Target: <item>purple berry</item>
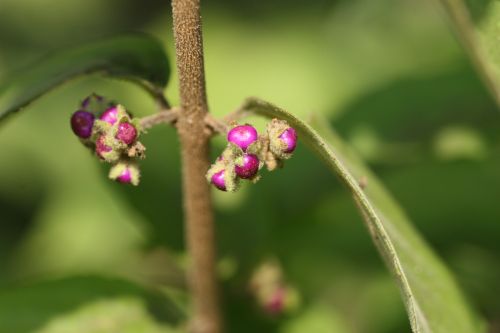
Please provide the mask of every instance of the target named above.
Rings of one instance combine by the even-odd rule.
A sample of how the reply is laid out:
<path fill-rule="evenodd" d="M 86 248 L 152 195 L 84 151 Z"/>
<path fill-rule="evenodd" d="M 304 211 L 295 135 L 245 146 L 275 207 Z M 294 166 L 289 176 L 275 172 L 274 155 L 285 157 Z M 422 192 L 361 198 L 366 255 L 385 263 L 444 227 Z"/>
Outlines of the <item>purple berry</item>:
<path fill-rule="evenodd" d="M 290 127 L 289 127 L 278 137 L 287 144 L 287 149 L 283 152 L 287 153 L 291 153 L 295 150 L 297 142 L 297 134 L 294 128 Z"/>
<path fill-rule="evenodd" d="M 259 160 L 257 156 L 253 154 L 244 154 L 242 158 L 242 162 L 241 165 L 236 164 L 235 167 L 235 171 L 237 175 L 241 178 L 246 179 L 251 178 L 256 175 L 259 169 Z"/>
<path fill-rule="evenodd" d="M 130 169 L 127 166 L 120 175 L 120 176 L 117 177 L 116 180 L 121 183 L 131 183 L 132 179 L 132 177 Z"/>
<path fill-rule="evenodd" d="M 113 106 L 109 108 L 101 114 L 100 119 L 101 120 L 105 121 L 112 125 L 114 125 L 118 119 L 118 108 L 115 106 Z"/>
<path fill-rule="evenodd" d="M 96 141 L 96 146 L 95 150 L 97 155 L 101 158 L 105 158 L 103 156 L 104 153 L 109 152 L 113 149 L 109 146 L 105 144 L 105 139 L 107 138 L 103 135 L 101 135 Z"/>
<path fill-rule="evenodd" d="M 214 186 L 220 190 L 225 191 L 226 191 L 225 176 L 225 170 L 222 170 L 216 173 L 211 177 L 211 181 Z"/>
<path fill-rule="evenodd" d="M 124 143 L 128 145 L 134 142 L 137 136 L 137 131 L 135 127 L 131 124 L 127 122 L 124 122 L 119 124 L 118 129 L 116 136 L 116 138 L 120 140 Z"/>
<path fill-rule="evenodd" d="M 241 125 L 233 128 L 229 131 L 227 136 L 227 140 L 240 147 L 244 151 L 253 143 L 258 139 L 258 134 L 256 130 L 253 126 L 249 125 Z"/>
<path fill-rule="evenodd" d="M 71 127 L 73 131 L 78 137 L 86 139 L 90 137 L 92 133 L 92 129 L 94 122 L 95 117 L 92 113 L 84 111 L 76 111 L 71 118 Z"/>

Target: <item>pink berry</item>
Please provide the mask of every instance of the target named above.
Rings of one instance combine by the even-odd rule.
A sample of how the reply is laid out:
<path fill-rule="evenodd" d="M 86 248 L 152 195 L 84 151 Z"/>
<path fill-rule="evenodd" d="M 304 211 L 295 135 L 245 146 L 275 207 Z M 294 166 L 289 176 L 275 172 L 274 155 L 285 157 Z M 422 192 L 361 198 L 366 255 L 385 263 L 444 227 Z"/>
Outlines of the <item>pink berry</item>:
<path fill-rule="evenodd" d="M 73 131 L 78 137 L 86 139 L 90 137 L 92 133 L 92 129 L 94 122 L 95 117 L 92 113 L 80 110 L 72 114 L 71 121 L 71 127 Z"/>
<path fill-rule="evenodd" d="M 297 134 L 295 129 L 291 127 L 289 127 L 278 137 L 287 144 L 287 149 L 283 152 L 287 153 L 291 153 L 295 150 L 297 142 Z"/>
<path fill-rule="evenodd" d="M 117 177 L 116 180 L 121 183 L 131 183 L 132 179 L 132 177 L 130 169 L 127 166 L 120 175 L 120 176 Z"/>
<path fill-rule="evenodd" d="M 243 125 L 237 126 L 233 128 L 228 132 L 227 136 L 227 140 L 240 147 L 244 151 L 253 143 L 258 139 L 258 134 L 256 130 L 253 126 L 246 124 L 248 125 Z"/>
<path fill-rule="evenodd" d="M 235 171 L 237 175 L 241 178 L 246 179 L 251 178 L 255 176 L 259 169 L 259 160 L 257 156 L 253 154 L 244 154 L 242 158 L 242 164 L 240 165 L 236 164 L 235 167 Z"/>
<path fill-rule="evenodd" d="M 101 158 L 105 158 L 103 156 L 104 153 L 109 152 L 113 149 L 109 146 L 105 144 L 105 139 L 107 138 L 103 135 L 101 135 L 96 141 L 96 146 L 95 150 L 97 155 Z"/>
<path fill-rule="evenodd" d="M 102 113 L 99 119 L 107 122 L 112 125 L 114 125 L 118 119 L 117 120 L 118 114 L 118 109 L 116 106 L 112 106 Z"/>
<path fill-rule="evenodd" d="M 213 185 L 217 188 L 222 191 L 226 191 L 225 176 L 225 170 L 222 170 L 216 173 L 211 177 L 211 181 Z"/>
<path fill-rule="evenodd" d="M 119 124 L 118 129 L 116 136 L 116 138 L 120 140 L 124 143 L 128 145 L 134 142 L 137 136 L 137 131 L 135 127 L 131 124 L 127 122 L 124 122 Z"/>
<path fill-rule="evenodd" d="M 266 309 L 268 313 L 276 315 L 277 314 L 281 313 L 283 310 L 285 305 L 285 301 L 286 293 L 284 288 L 278 288 L 278 289 L 274 291 L 274 292 L 268 301 L 266 305 Z"/>

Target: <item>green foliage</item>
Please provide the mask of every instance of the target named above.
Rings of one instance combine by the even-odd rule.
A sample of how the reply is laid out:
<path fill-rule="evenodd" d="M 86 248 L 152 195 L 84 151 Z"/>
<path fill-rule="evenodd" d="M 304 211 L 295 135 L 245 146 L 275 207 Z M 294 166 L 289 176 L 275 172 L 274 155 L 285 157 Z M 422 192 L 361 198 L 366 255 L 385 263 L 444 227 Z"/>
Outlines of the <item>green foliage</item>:
<path fill-rule="evenodd" d="M 167 85 L 170 72 L 168 60 L 160 43 L 153 38 L 146 35 L 136 35 L 118 37 L 79 47 L 44 59 L 22 72 L 7 79 L 4 85 L 0 87 L 0 122 L 12 113 L 26 106 L 39 97 L 61 84 L 78 76 L 94 73 L 98 73 L 108 76 L 132 81 L 142 86 L 153 94 L 161 90 Z"/>
<path fill-rule="evenodd" d="M 214 12 L 209 2 L 205 8 L 208 83 L 211 111 L 222 116 L 250 92 L 278 102 L 302 116 L 312 108 L 330 116 L 336 128 L 371 165 L 455 272 L 471 298 L 492 323 L 499 320 L 498 206 L 499 187 L 498 120 L 488 97 L 437 15 L 427 2 L 380 0 L 332 1 L 327 9 L 316 2 L 300 4 L 296 17 L 281 6 L 273 12 L 263 0 L 254 2 L 232 1 Z M 50 273 L 65 276 L 82 272 L 116 273 L 115 263 L 140 275 L 145 272 L 126 261 L 147 243 L 161 244 L 183 256 L 177 139 L 172 129 L 154 128 L 146 138 L 149 157 L 143 164 L 144 180 L 140 188 L 124 188 L 104 181 L 104 172 L 81 148 L 67 127 L 69 113 L 83 94 L 95 91 L 118 99 L 143 116 L 153 108 L 153 102 L 129 84 L 92 77 L 61 89 L 0 132 L 3 154 L 0 163 L 1 253 L 0 332 L 26 332 L 55 330 L 67 324 L 93 322 L 100 311 L 109 310 L 114 321 L 125 313 L 140 317 L 153 332 L 163 324 L 143 311 L 143 297 L 127 292 L 110 292 L 123 284 L 115 279 L 96 293 L 87 283 L 63 283 L 42 293 L 48 282 L 12 287 L 22 277 L 37 279 Z M 409 330 L 394 284 L 382 268 L 361 223 L 357 223 L 347 191 L 337 188 L 324 169 L 306 150 L 298 149 L 296 157 L 278 174 L 266 175 L 260 185 L 244 188 L 237 195 L 215 194 L 218 211 L 218 243 L 222 259 L 234 262 L 234 274 L 224 278 L 227 324 L 231 332 L 404 332 Z M 161 15 L 146 28 L 137 17 L 146 14 L 121 15 L 134 1 L 110 3 L 95 0 L 78 5 L 72 16 L 51 14 L 53 6 L 68 6 L 63 0 L 51 0 L 51 7 L 32 0 L 10 0 L 18 8 L 17 17 L 7 8 L 2 11 L 0 68 L 10 68 L 31 54 L 38 55 L 42 45 L 59 45 L 76 39 L 76 31 L 87 40 L 89 24 L 100 36 L 117 33 L 116 19 L 126 22 L 126 29 L 154 29 L 157 35 L 166 35 L 166 18 Z M 304 298 L 302 308 L 288 318 L 266 319 L 254 307 L 244 292 L 244 282 L 256 261 L 269 254 L 276 255 Z M 54 72 L 32 65 L 30 73 L 6 78 L 0 92 L 0 115 L 2 119 L 11 113 L 4 110 L 8 105 L 27 105 L 36 95 L 73 76 L 58 78 L 58 66 L 72 69 L 79 64 L 51 61 Z M 472 20 L 467 23 L 476 43 L 473 48 L 494 68 L 498 63 L 485 59 L 496 51 L 494 18 L 498 3 L 486 0 L 449 1 L 450 5 L 470 11 Z M 368 186 L 364 192 L 375 206 L 393 211 L 379 202 L 386 194 L 375 179 L 356 162 L 325 124 L 312 120 L 356 178 L 366 176 Z M 424 303 L 409 260 L 427 258 L 427 251 L 406 253 L 394 244 L 415 296 L 415 303 Z M 454 319 L 457 325 L 468 318 L 453 314 L 462 307 L 445 298 L 430 318 Z M 133 80 L 143 85 L 143 78 L 163 72 L 146 69 L 161 64 L 162 58 L 141 66 L 124 66 L 139 73 Z M 135 47 L 122 46 L 133 63 L 151 43 L 135 42 Z M 228 7 L 248 6 L 259 8 L 263 3 L 265 10 L 227 13 Z M 392 215 L 383 215 L 382 226 L 396 224 L 388 233 L 401 227 Z M 436 259 L 431 255 L 429 264 L 419 265 L 428 273 Z M 31 35 L 42 36 L 37 43 L 29 42 Z M 29 83 L 26 96 L 20 81 Z M 431 281 L 430 288 L 441 282 Z M 235 78 L 245 78 L 233 85 Z M 166 40 L 164 47 L 173 48 Z"/>
<path fill-rule="evenodd" d="M 78 333 L 135 333 L 139 332 L 144 333 L 174 333 L 173 329 L 165 325 L 155 322 L 151 315 L 146 311 L 144 303 L 134 298 L 120 298 L 113 300 L 101 300 L 85 305 L 73 312 L 57 317 L 53 319 L 41 329 L 34 333 L 65 333 L 69 332 Z"/>
<path fill-rule="evenodd" d="M 500 49 L 498 46 L 498 39 L 499 27 L 498 23 L 500 16 L 500 5 L 497 1 L 487 0 L 440 0 L 452 20 L 455 30 L 462 42 L 478 71 L 482 76 L 486 84 L 498 103 L 500 103 Z"/>
<path fill-rule="evenodd" d="M 318 154 L 347 187 L 351 191 L 355 201 L 363 216 L 374 241 L 399 284 L 406 306 L 413 332 L 433 332 L 437 333 L 458 332 L 468 333 L 483 332 L 482 325 L 469 308 L 461 292 L 449 272 L 412 226 L 401 209 L 374 176 L 334 133 L 327 128 L 324 121 L 316 121 L 315 125 L 323 135 L 323 137 L 311 127 L 291 114 L 271 104 L 251 97 L 244 103 L 242 110 L 249 111 L 272 118 L 284 119 L 297 129 L 300 138 L 314 151 Z"/>
<path fill-rule="evenodd" d="M 72 325 L 72 332 L 131 332 L 124 329 L 129 325 L 143 325 L 150 328 L 143 332 L 171 332 L 167 330 L 154 330 L 153 316 L 156 321 L 176 325 L 183 317 L 182 313 L 165 297 L 158 293 L 150 291 L 124 280 L 86 276 L 41 282 L 18 287 L 0 290 L 0 332 L 19 333 L 30 332 L 46 324 L 45 328 L 36 332 L 62 332 L 60 326 Z M 108 330 L 98 330 L 103 319 L 102 314 L 107 315 L 106 323 L 110 325 Z M 127 321 L 122 320 L 130 315 Z M 90 329 L 91 325 L 97 329 Z"/>

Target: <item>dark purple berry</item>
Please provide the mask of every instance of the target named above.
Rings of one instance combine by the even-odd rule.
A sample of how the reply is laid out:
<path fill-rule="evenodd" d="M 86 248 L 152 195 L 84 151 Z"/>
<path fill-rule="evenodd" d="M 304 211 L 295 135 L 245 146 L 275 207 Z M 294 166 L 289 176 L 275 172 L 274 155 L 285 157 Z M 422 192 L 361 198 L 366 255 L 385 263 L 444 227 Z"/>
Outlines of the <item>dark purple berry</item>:
<path fill-rule="evenodd" d="M 107 122 L 112 125 L 114 125 L 118 119 L 118 109 L 116 106 L 112 106 L 102 113 L 99 119 Z"/>
<path fill-rule="evenodd" d="M 112 150 L 112 147 L 108 146 L 105 142 L 106 138 L 104 135 L 101 135 L 96 141 L 96 146 L 95 150 L 97 155 L 101 158 L 104 159 L 103 154 Z"/>
<path fill-rule="evenodd" d="M 118 130 L 116 136 L 116 138 L 120 140 L 124 143 L 128 145 L 134 142 L 137 136 L 137 131 L 135 127 L 131 124 L 127 122 L 123 122 L 118 125 Z"/>
<path fill-rule="evenodd" d="M 237 164 L 235 166 L 235 172 L 240 178 L 247 179 L 251 178 L 255 176 L 259 169 L 259 160 L 257 156 L 253 154 L 245 154 L 242 156 L 242 160 L 241 165 Z"/>
<path fill-rule="evenodd" d="M 216 173 L 211 177 L 211 181 L 213 185 L 217 188 L 222 191 L 226 191 L 225 176 L 225 170 L 222 170 Z"/>
<path fill-rule="evenodd" d="M 73 131 L 78 137 L 86 139 L 90 137 L 92 133 L 92 129 L 94 122 L 95 117 L 92 113 L 84 111 L 76 111 L 71 118 L 71 127 Z"/>
<path fill-rule="evenodd" d="M 125 184 L 131 183 L 132 179 L 132 177 L 130 169 L 127 166 L 120 175 L 120 176 L 117 177 L 116 180 L 121 183 L 127 183 Z"/>
<path fill-rule="evenodd" d="M 294 128 L 290 127 L 289 127 L 278 137 L 287 144 L 287 149 L 283 152 L 287 153 L 291 153 L 295 150 L 297 142 L 297 134 Z"/>
<path fill-rule="evenodd" d="M 229 131 L 227 136 L 227 140 L 240 147 L 244 151 L 253 143 L 258 139 L 258 134 L 256 130 L 253 126 L 246 124 L 248 125 L 240 125 L 233 128 Z"/>

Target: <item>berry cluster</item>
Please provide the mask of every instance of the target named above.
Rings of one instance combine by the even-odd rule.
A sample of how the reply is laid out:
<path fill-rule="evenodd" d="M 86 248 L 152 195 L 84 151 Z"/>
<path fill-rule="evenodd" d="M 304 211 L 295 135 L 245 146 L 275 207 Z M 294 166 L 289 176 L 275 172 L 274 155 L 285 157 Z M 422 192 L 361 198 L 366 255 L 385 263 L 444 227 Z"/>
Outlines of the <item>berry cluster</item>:
<path fill-rule="evenodd" d="M 141 131 L 139 121 L 132 117 L 128 111 L 121 105 L 111 102 L 100 96 L 93 94 L 85 99 L 81 104 L 80 109 L 72 114 L 71 120 L 71 127 L 75 135 L 78 136 L 83 144 L 94 152 L 99 159 L 113 165 L 109 173 L 110 178 L 119 182 L 129 184 L 138 185 L 140 174 L 138 166 L 136 162 L 137 158 L 144 158 L 145 147 L 137 140 Z"/>
<path fill-rule="evenodd" d="M 253 126 L 248 124 L 242 125 L 235 125 L 229 131 L 227 135 L 228 144 L 226 148 L 207 172 L 207 180 L 219 190 L 233 192 L 238 189 L 239 182 L 242 178 L 256 183 L 260 178 L 258 172 L 265 165 L 270 171 L 282 166 L 283 161 L 291 157 L 297 143 L 297 135 L 295 129 L 289 126 L 287 122 L 282 120 L 274 119 L 267 125 L 265 134 L 259 135 L 257 131 Z"/>

